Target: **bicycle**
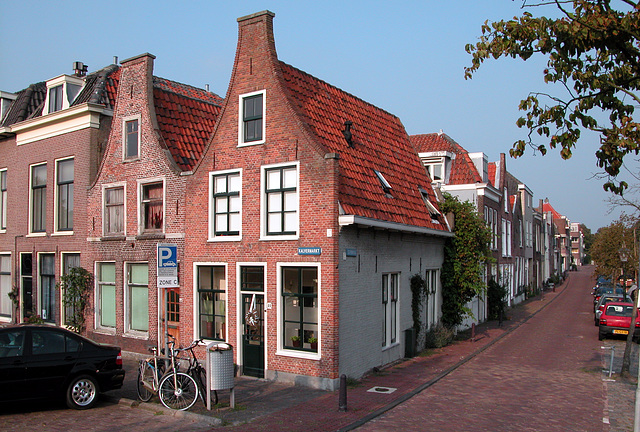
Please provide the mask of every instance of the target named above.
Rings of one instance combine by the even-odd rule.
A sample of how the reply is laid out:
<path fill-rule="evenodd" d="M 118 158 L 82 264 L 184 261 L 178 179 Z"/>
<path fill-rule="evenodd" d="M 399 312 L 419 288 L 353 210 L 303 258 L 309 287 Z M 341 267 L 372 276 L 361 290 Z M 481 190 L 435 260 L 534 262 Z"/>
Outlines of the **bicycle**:
<path fill-rule="evenodd" d="M 204 342 L 201 339 L 195 340 L 187 347 L 175 351 L 189 352 L 189 365 L 186 373 L 192 376 L 198 385 L 199 395 L 203 404 L 207 405 L 206 393 L 207 389 L 206 380 L 206 371 L 205 369 L 195 355 L 194 348 Z M 218 398 L 217 391 L 214 390 L 212 402 L 215 406 L 218 402 Z"/>
<path fill-rule="evenodd" d="M 158 393 L 160 379 L 164 375 L 166 366 L 165 363 L 165 359 L 159 357 L 157 347 L 149 347 L 149 351 L 153 354 L 153 357 L 141 361 L 138 369 L 137 390 L 138 398 L 144 402 L 148 402 L 153 396 L 153 395 Z"/>
<path fill-rule="evenodd" d="M 168 369 L 160 380 L 157 392 L 161 402 L 165 407 L 176 410 L 185 410 L 190 408 L 195 403 L 200 392 L 198 385 L 194 378 L 188 373 L 178 371 L 179 363 L 176 362 L 177 358 L 177 353 L 185 349 L 175 349 L 175 338 L 170 335 L 166 335 L 172 339 L 169 343 L 169 355 L 170 365 Z"/>

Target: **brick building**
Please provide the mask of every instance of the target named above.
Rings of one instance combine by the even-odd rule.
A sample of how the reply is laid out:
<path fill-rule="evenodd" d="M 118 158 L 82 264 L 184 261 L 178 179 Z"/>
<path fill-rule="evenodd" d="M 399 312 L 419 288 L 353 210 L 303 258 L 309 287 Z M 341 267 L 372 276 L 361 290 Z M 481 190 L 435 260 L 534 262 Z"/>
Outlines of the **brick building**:
<path fill-rule="evenodd" d="M 236 361 L 243 374 L 331 389 L 336 388 L 340 373 L 356 378 L 371 369 L 405 356 L 404 330 L 412 328 L 410 277 L 419 272 L 430 284 L 434 309 L 422 313 L 439 315 L 439 276 L 445 238 L 451 235 L 438 207 L 430 182 L 398 118 L 277 59 L 272 24 L 273 14 L 267 11 L 239 19 L 239 38 L 232 77 L 215 134 L 187 186 L 187 227 L 183 270 L 185 290 L 192 286 L 192 297 L 182 296 L 182 310 L 193 311 L 193 319 L 181 321 L 181 333 L 193 333 L 194 338 L 225 340 L 235 346 Z"/>
<path fill-rule="evenodd" d="M 87 233 L 90 222 L 86 210 L 87 190 L 94 180 L 110 126 L 118 78 L 117 66 L 110 66 L 86 76 L 86 66 L 76 61 L 74 75 L 61 75 L 44 82 L 34 84 L 14 94 L 0 92 L 2 111 L 0 127 L 0 265 L 0 322 L 21 321 L 37 316 L 49 323 L 64 324 L 67 318 L 62 303 L 62 294 L 56 286 L 56 281 L 72 267 L 80 266 L 91 268 L 90 258 L 85 254 Z M 16 309 L 7 295 L 13 286 L 18 290 L 19 301 Z"/>

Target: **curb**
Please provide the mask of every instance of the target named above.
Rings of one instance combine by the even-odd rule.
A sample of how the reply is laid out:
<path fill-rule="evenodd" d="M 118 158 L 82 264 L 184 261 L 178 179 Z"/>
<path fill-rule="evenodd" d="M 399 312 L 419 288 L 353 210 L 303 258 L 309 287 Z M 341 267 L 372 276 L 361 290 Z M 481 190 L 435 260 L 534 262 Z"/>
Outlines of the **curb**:
<path fill-rule="evenodd" d="M 189 420 L 200 423 L 206 423 L 215 426 L 219 426 L 223 425 L 223 420 L 217 417 L 213 416 L 199 414 L 186 411 L 176 410 L 169 409 L 160 404 L 136 401 L 125 398 L 120 398 L 107 395 L 102 395 L 102 399 L 112 403 L 129 407 L 133 409 L 142 409 L 156 413 L 160 412 L 164 415 L 181 419 Z"/>
<path fill-rule="evenodd" d="M 353 430 L 380 416 L 386 412 L 405 402 L 441 380 L 451 373 L 459 368 L 510 334 L 543 310 L 563 293 L 569 284 L 569 279 L 566 279 L 564 283 L 555 289 L 562 287 L 561 291 L 539 309 L 523 319 L 521 322 L 516 323 L 493 341 L 473 352 L 432 379 L 424 383 L 383 407 L 352 423 L 344 427 L 337 430 L 337 432 L 345 432 Z"/>

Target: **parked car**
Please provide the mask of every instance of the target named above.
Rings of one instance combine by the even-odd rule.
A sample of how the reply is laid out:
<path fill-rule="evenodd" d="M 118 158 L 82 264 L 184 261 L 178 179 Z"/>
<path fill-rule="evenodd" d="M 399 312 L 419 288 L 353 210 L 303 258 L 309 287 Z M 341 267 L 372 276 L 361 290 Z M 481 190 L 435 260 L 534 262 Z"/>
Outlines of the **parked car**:
<path fill-rule="evenodd" d="M 599 319 L 604 310 L 606 306 L 609 302 L 625 302 L 632 303 L 632 299 L 625 294 L 603 294 L 600 298 L 596 304 L 594 311 L 594 318 L 595 326 L 599 326 Z"/>
<path fill-rule="evenodd" d="M 599 287 L 598 287 L 594 293 L 594 308 L 597 303 L 602 295 L 607 294 L 617 294 L 621 295 L 626 294 L 626 290 L 622 287 L 618 285 L 614 287 L 611 285 L 604 285 Z"/>
<path fill-rule="evenodd" d="M 600 317 L 599 324 L 599 340 L 602 340 L 606 337 L 619 335 L 628 336 L 634 304 L 632 303 L 622 302 L 609 302 Z M 637 314 L 633 338 L 638 343 L 640 336 L 640 314 Z"/>
<path fill-rule="evenodd" d="M 0 400 L 7 401 L 53 397 L 64 397 L 68 406 L 75 409 L 88 409 L 95 405 L 99 393 L 122 387 L 125 373 L 122 367 L 121 348 L 116 346 L 99 344 L 63 328 L 46 325 L 17 325 L 0 329 L 0 387 L 6 390 L 0 391 Z"/>

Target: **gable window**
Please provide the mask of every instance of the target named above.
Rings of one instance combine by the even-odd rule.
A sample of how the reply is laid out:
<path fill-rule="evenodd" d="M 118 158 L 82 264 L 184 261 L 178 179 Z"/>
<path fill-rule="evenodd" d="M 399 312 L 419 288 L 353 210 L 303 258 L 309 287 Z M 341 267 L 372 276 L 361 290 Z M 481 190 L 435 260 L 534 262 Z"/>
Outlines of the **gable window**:
<path fill-rule="evenodd" d="M 203 265 L 197 267 L 197 288 L 198 302 L 199 324 L 199 338 L 215 340 L 226 340 L 226 307 L 227 301 L 226 286 L 226 270 L 224 265 Z"/>
<path fill-rule="evenodd" d="M 47 170 L 46 164 L 31 166 L 31 233 L 45 232 L 46 226 L 46 192 Z"/>
<path fill-rule="evenodd" d="M 246 144 L 259 144 L 264 142 L 264 132 L 265 118 L 264 114 L 265 106 L 265 90 L 240 96 L 239 130 L 239 145 Z"/>
<path fill-rule="evenodd" d="M 399 281 L 399 273 L 382 274 L 382 347 L 384 348 L 388 347 L 397 342 L 398 331 L 397 320 L 397 309 Z"/>
<path fill-rule="evenodd" d="M 57 227 L 57 231 L 73 231 L 74 191 L 74 159 L 68 159 L 57 162 L 57 186 L 56 197 L 57 201 L 56 205 Z"/>
<path fill-rule="evenodd" d="M 286 235 L 296 235 L 298 232 L 298 189 L 297 191 L 298 175 L 297 166 L 283 166 L 264 169 L 264 191 L 266 236 Z"/>
<path fill-rule="evenodd" d="M 317 267 L 296 267 L 282 266 L 281 271 L 281 293 L 283 306 L 282 310 L 283 346 L 287 349 L 316 352 L 319 339 L 319 311 L 318 298 L 319 288 Z"/>
<path fill-rule="evenodd" d="M 12 300 L 9 297 L 12 287 L 11 268 L 11 254 L 1 254 L 0 257 L 0 317 L 5 318 L 10 318 L 12 314 L 13 304 Z"/>
<path fill-rule="evenodd" d="M 102 328 L 115 329 L 116 323 L 116 294 L 115 283 L 116 279 L 115 270 L 115 263 L 104 262 L 100 262 L 96 264 L 96 283 L 97 287 L 96 300 L 96 323 L 97 327 Z"/>
<path fill-rule="evenodd" d="M 158 183 L 143 184 L 141 187 L 141 192 L 142 196 L 141 203 L 142 231 L 162 231 L 164 219 L 163 204 L 163 182 L 156 182 Z"/>
<path fill-rule="evenodd" d="M 40 290 L 41 312 L 41 318 L 47 322 L 55 322 L 56 295 L 55 294 L 55 254 L 40 254 Z"/>
<path fill-rule="evenodd" d="M 240 172 L 236 171 L 235 172 L 217 173 L 211 173 L 211 186 L 212 195 L 211 210 L 212 214 L 210 218 L 212 224 L 210 237 L 223 238 L 229 239 L 231 237 L 235 238 L 240 235 L 241 229 L 241 209 L 242 205 L 241 192 L 242 185 Z"/>
<path fill-rule="evenodd" d="M 125 295 L 126 313 L 127 319 L 125 325 L 127 331 L 148 332 L 149 326 L 148 280 L 148 263 L 129 263 L 127 266 L 127 282 Z"/>
<path fill-rule="evenodd" d="M 0 173 L 0 230 L 6 230 L 7 224 L 7 170 L 2 170 Z"/>
<path fill-rule="evenodd" d="M 104 193 L 104 235 L 119 235 L 124 234 L 124 187 L 122 186 L 117 187 L 105 188 Z"/>
<path fill-rule="evenodd" d="M 139 119 L 135 119 L 124 121 L 124 140 L 125 144 L 124 149 L 124 159 L 134 159 L 139 157 L 139 144 L 140 140 L 139 133 Z"/>

